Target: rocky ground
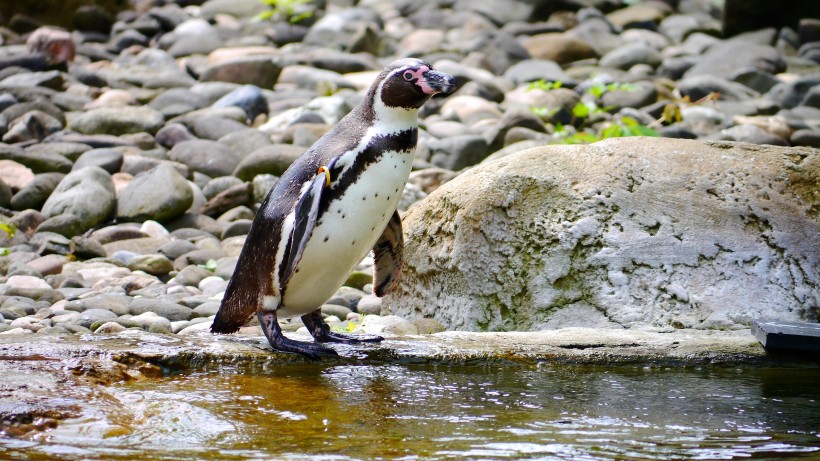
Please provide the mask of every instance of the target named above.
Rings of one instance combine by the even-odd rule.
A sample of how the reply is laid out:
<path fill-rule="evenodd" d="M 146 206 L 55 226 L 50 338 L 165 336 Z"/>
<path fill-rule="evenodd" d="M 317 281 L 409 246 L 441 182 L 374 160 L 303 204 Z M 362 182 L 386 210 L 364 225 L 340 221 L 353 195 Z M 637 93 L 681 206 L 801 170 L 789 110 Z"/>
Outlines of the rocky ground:
<path fill-rule="evenodd" d="M 0 335 L 110 333 L 131 329 L 170 334 L 203 333 L 214 315 L 259 202 L 286 167 L 360 100 L 362 93 L 382 66 L 400 56 L 422 56 L 458 78 L 461 88 L 449 98 L 432 100 L 422 111 L 416 168 L 406 189 L 402 209 L 406 209 L 445 182 L 494 153 L 564 141 L 583 131 L 592 140 L 608 130 L 653 129 L 665 137 L 820 147 L 820 20 L 803 20 L 798 28 L 764 29 L 728 38 L 720 37 L 720 14 L 706 1 L 680 1 L 676 9 L 663 2 L 588 2 L 597 6 L 550 12 L 525 2 L 459 1 L 306 2 L 292 12 L 274 10 L 272 20 L 249 19 L 268 8 L 255 0 L 138 2 L 138 8 L 113 16 L 96 6 L 78 8 L 71 33 L 39 26 L 35 18 L 15 17 L 0 32 L 0 207 L 3 215 L 0 230 Z M 336 328 L 415 334 L 442 330 L 436 321 L 382 316 L 380 300 L 371 294 L 372 264 L 367 260 L 323 310 Z"/>

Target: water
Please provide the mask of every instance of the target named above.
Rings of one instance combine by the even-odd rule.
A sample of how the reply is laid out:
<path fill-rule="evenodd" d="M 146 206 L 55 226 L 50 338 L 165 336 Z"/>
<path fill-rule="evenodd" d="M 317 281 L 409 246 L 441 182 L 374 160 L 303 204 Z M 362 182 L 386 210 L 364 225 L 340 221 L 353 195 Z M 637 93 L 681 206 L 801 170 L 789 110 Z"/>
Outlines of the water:
<path fill-rule="evenodd" d="M 0 459 L 121 460 L 141 459 L 200 460 L 308 459 L 313 460 L 384 459 L 684 460 L 697 459 L 820 459 L 820 368 L 761 369 L 750 366 L 735 368 L 712 367 L 698 368 L 614 367 L 567 365 L 449 366 L 440 365 L 338 364 L 286 365 L 263 374 L 239 374 L 228 368 L 217 372 L 195 372 L 112 386 L 108 395 L 97 396 L 97 410 L 43 434 L 23 440 L 0 439 Z"/>

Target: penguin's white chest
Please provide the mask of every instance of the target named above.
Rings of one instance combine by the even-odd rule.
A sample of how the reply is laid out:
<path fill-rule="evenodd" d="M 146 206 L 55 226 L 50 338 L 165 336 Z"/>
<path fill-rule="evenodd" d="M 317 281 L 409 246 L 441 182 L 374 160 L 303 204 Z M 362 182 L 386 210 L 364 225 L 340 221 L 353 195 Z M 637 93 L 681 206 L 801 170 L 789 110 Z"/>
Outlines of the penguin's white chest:
<path fill-rule="evenodd" d="M 285 290 L 278 314 L 285 317 L 302 315 L 313 311 L 330 298 L 343 284 L 356 264 L 372 249 L 397 207 L 412 166 L 413 153 L 388 151 L 375 162 L 366 167 L 355 182 L 349 185 L 342 196 L 331 202 L 327 211 L 319 216 L 301 259 Z"/>

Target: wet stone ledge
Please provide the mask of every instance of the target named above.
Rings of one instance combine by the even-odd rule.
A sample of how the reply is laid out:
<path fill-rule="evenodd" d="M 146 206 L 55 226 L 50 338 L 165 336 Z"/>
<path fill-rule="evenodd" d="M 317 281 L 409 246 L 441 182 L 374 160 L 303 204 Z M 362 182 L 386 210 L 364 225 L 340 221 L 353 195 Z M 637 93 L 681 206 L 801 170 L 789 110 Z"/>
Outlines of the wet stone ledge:
<path fill-rule="evenodd" d="M 90 406 L 105 411 L 106 386 L 133 380 L 154 379 L 180 372 L 203 371 L 263 374 L 282 367 L 314 366 L 300 356 L 271 352 L 263 336 L 251 335 L 214 336 L 207 334 L 183 337 L 130 330 L 118 334 L 51 337 L 5 335 L 0 341 L 0 432 L 12 437 L 56 426 L 60 421 L 77 417 Z M 341 357 L 321 361 L 319 365 L 345 363 L 369 365 L 390 364 L 433 364 L 445 366 L 538 366 L 542 365 L 669 366 L 780 366 L 796 363 L 788 357 L 768 354 L 748 331 L 717 331 L 679 330 L 667 332 L 602 329 L 568 328 L 553 331 L 495 333 L 447 332 L 430 335 L 391 337 L 379 345 L 333 345 Z"/>

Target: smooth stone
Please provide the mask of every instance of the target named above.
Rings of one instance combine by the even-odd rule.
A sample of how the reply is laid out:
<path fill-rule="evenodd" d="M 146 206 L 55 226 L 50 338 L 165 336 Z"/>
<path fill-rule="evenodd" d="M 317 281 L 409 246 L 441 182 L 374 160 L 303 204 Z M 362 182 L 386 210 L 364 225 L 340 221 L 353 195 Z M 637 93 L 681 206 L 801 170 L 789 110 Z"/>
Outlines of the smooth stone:
<path fill-rule="evenodd" d="M 529 59 L 517 63 L 509 67 L 503 74 L 505 78 L 511 81 L 516 85 L 541 80 L 549 82 L 560 82 L 574 86 L 574 82 L 556 62 L 550 60 L 536 59 Z"/>
<path fill-rule="evenodd" d="M 209 317 L 215 315 L 220 307 L 220 302 L 209 301 L 201 304 L 193 309 L 193 313 L 198 317 Z"/>
<path fill-rule="evenodd" d="M 169 165 L 162 164 L 150 170 L 137 175 L 132 182 L 120 192 L 117 204 L 117 217 L 122 220 L 133 221 L 144 221 L 149 219 L 159 222 L 165 222 L 173 219 L 183 214 L 190 206 L 193 200 L 193 193 L 187 181 L 177 170 Z"/>
<path fill-rule="evenodd" d="M 92 149 L 85 152 L 78 157 L 71 170 L 78 170 L 87 166 L 97 166 L 110 173 L 113 174 L 119 171 L 123 163 L 123 154 L 117 150 L 109 148 L 102 148 L 98 149 Z"/>
<path fill-rule="evenodd" d="M 172 261 L 162 255 L 150 254 L 148 255 L 135 255 L 128 264 L 128 268 L 133 271 L 142 271 L 152 275 L 166 275 L 174 269 Z"/>
<path fill-rule="evenodd" d="M 106 220 L 114 208 L 116 199 L 113 182 L 109 173 L 97 166 L 90 166 L 70 173 L 63 178 L 43 205 L 42 212 L 45 217 L 49 218 L 63 214 L 68 214 L 76 217 L 79 222 L 78 227 L 82 229 L 90 229 Z"/>
<path fill-rule="evenodd" d="M 34 176 L 32 180 L 11 197 L 10 204 L 11 208 L 15 210 L 37 209 L 40 210 L 50 195 L 51 195 L 65 175 L 61 173 L 43 173 Z M 0 176 L 2 176 L 2 171 L 0 171 Z"/>
<path fill-rule="evenodd" d="M 773 75 L 782 72 L 786 69 L 786 65 L 779 51 L 773 47 L 765 45 L 761 45 L 741 40 L 729 40 L 711 46 L 689 70 L 685 73 L 685 77 L 691 77 L 701 75 L 710 75 L 727 78 L 739 69 L 753 66 Z"/>
<path fill-rule="evenodd" d="M 133 315 L 128 321 L 140 325 L 143 329 L 148 330 L 152 329 L 162 331 L 162 330 L 171 331 L 171 322 L 169 319 L 150 311 L 146 311 L 137 315 Z"/>
<path fill-rule="evenodd" d="M 35 177 L 31 169 L 18 162 L 12 160 L 4 159 L 4 152 L 13 152 L 13 156 L 22 155 L 22 151 L 17 147 L 0 145 L 0 176 L 7 185 L 14 189 L 20 190 L 28 185 Z"/>
<path fill-rule="evenodd" d="M 463 135 L 450 137 L 438 140 L 432 140 L 428 141 L 427 145 L 430 151 L 430 162 L 439 167 L 456 171 L 474 165 L 478 163 L 489 155 L 488 145 L 485 139 L 480 135 Z"/>
<path fill-rule="evenodd" d="M 138 106 L 134 107 L 112 108 L 100 108 L 87 111 L 69 120 L 69 128 L 84 134 L 103 134 L 119 136 L 124 134 L 144 132 L 155 133 L 163 126 L 165 118 L 161 112 L 146 106 Z"/>
<path fill-rule="evenodd" d="M 52 216 L 48 218 L 39 225 L 36 230 L 38 232 L 52 232 L 70 238 L 79 235 L 88 229 L 87 224 L 81 221 L 77 216 L 70 214 L 59 214 L 61 215 Z"/>
<path fill-rule="evenodd" d="M 53 289 L 50 285 L 42 279 L 34 276 L 16 275 L 8 278 L 5 283 L 7 288 L 24 289 Z"/>
<path fill-rule="evenodd" d="M 243 236 L 247 235 L 250 231 L 253 221 L 252 219 L 238 219 L 232 221 L 226 225 L 220 237 L 224 240 L 233 237 L 239 236 Z"/>
<path fill-rule="evenodd" d="M 16 164 L 23 165 L 35 173 L 42 173 L 53 172 L 66 173 L 70 172 L 73 164 L 70 160 L 60 154 L 42 149 L 23 150 L 17 146 L 13 146 L 0 144 L 0 161 L 5 162 L 11 161 Z M 6 169 L 10 170 L 14 174 L 21 174 L 22 171 L 13 171 L 10 164 L 6 162 Z M 14 182 L 14 176 L 3 176 Z M 13 183 L 9 182 L 10 186 L 14 187 Z"/>
<path fill-rule="evenodd" d="M 206 277 L 199 282 L 198 287 L 203 293 L 203 294 L 211 296 L 224 292 L 227 288 L 228 282 L 220 277 L 211 275 L 211 276 Z"/>
<path fill-rule="evenodd" d="M 658 67 L 662 62 L 661 54 L 653 47 L 641 42 L 629 42 L 611 51 L 599 59 L 599 65 L 603 67 L 609 67 L 623 70 L 627 70 L 638 64 L 647 64 L 653 68 Z"/>
<path fill-rule="evenodd" d="M 441 323 L 434 319 L 428 318 L 420 318 L 412 321 L 413 325 L 417 328 L 419 334 L 425 335 L 438 333 L 443 332 L 446 330 L 444 326 Z"/>
<path fill-rule="evenodd" d="M 820 128 L 816 128 L 814 129 L 801 129 L 793 132 L 789 139 L 793 145 L 814 147 L 816 148 L 820 148 Z"/>
<path fill-rule="evenodd" d="M 168 123 L 159 130 L 156 135 L 156 142 L 164 147 L 171 148 L 180 142 L 198 139 L 188 129 L 186 126 L 180 123 Z"/>
<path fill-rule="evenodd" d="M 52 232 L 45 231 L 41 231 L 34 234 L 29 241 L 29 245 L 42 255 L 49 254 L 55 254 L 68 255 L 71 251 L 70 245 L 71 241 L 63 235 Z"/>
<path fill-rule="evenodd" d="M 323 304 L 321 307 L 321 312 L 324 317 L 334 316 L 339 319 L 346 318 L 348 314 L 352 313 L 352 310 L 344 306 L 333 304 Z"/>
<path fill-rule="evenodd" d="M 128 306 L 131 301 L 130 297 L 123 295 L 99 294 L 94 296 L 68 301 L 65 306 L 65 310 L 70 311 L 83 312 L 90 309 L 105 309 L 112 312 L 118 316 L 128 314 L 129 311 Z"/>
<path fill-rule="evenodd" d="M 184 164 L 192 169 L 213 177 L 224 176 L 230 175 L 234 170 L 240 161 L 239 156 L 233 152 L 225 145 L 215 141 L 205 140 L 193 140 L 181 142 L 175 145 L 168 153 L 170 159 Z"/>
<path fill-rule="evenodd" d="M 415 335 L 419 334 L 418 328 L 411 322 L 395 315 L 387 315 L 383 316 L 375 315 L 367 315 L 362 321 L 360 327 L 364 332 L 372 334 L 388 333 L 396 335 Z"/>
<path fill-rule="evenodd" d="M 27 113 L 11 121 L 6 132 L 2 137 L 3 142 L 10 143 L 19 143 L 29 141 L 40 141 L 63 128 L 62 123 L 54 117 L 42 111 L 34 110 Z"/>
<path fill-rule="evenodd" d="M 751 143 L 756 144 L 766 144 L 773 145 L 788 146 L 789 144 L 786 140 L 778 136 L 772 134 L 755 125 L 738 125 L 720 131 L 720 138 L 725 140 Z"/>
<path fill-rule="evenodd" d="M 240 161 L 232 173 L 232 175 L 244 181 L 252 181 L 256 176 L 264 174 L 279 176 L 300 156 L 306 151 L 305 147 L 288 144 L 274 144 L 262 147 L 254 151 Z"/>
<path fill-rule="evenodd" d="M 129 306 L 129 312 L 136 317 L 136 316 L 147 313 L 152 313 L 167 320 L 172 321 L 188 320 L 192 317 L 193 309 L 171 302 L 157 299 L 143 298 L 134 298 Z"/>
<path fill-rule="evenodd" d="M 240 133 L 246 131 L 256 131 L 251 129 L 246 125 L 235 120 L 214 116 L 202 116 L 195 119 L 192 125 L 193 132 L 198 138 L 212 140 L 218 140 L 223 137 L 232 133 Z"/>
<path fill-rule="evenodd" d="M 584 59 L 595 58 L 598 56 L 596 51 L 586 42 L 563 33 L 545 33 L 525 38 L 522 42 L 522 44 L 532 58 L 553 61 L 561 65 Z"/>
<path fill-rule="evenodd" d="M 282 67 L 270 57 L 262 56 L 248 56 L 244 57 L 240 57 L 214 64 L 207 67 L 200 77 L 200 81 L 204 82 L 213 81 L 218 81 L 234 83 L 246 85 L 247 84 L 253 85 L 263 88 L 272 88 L 277 81 L 282 71 Z"/>
<path fill-rule="evenodd" d="M 238 107 L 244 110 L 249 121 L 254 121 L 259 114 L 266 114 L 269 112 L 268 102 L 261 90 L 257 85 L 243 85 L 218 99 L 212 106 L 216 108 L 234 106 Z"/>
<path fill-rule="evenodd" d="M 356 305 L 356 312 L 365 315 L 380 315 L 382 311 L 382 299 L 375 295 L 371 294 L 362 297 Z"/>
<path fill-rule="evenodd" d="M 738 83 L 732 82 L 720 77 L 708 74 L 698 74 L 700 75 L 688 76 L 677 82 L 678 91 L 684 96 L 689 96 L 692 101 L 697 101 L 707 96 L 712 93 L 719 93 L 719 98 L 732 101 L 739 101 L 752 98 L 757 95 L 754 91 L 744 85 Z"/>
<path fill-rule="evenodd" d="M 105 322 L 94 330 L 94 333 L 99 334 L 116 334 L 126 330 L 126 327 L 116 322 Z"/>

